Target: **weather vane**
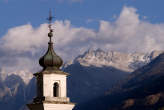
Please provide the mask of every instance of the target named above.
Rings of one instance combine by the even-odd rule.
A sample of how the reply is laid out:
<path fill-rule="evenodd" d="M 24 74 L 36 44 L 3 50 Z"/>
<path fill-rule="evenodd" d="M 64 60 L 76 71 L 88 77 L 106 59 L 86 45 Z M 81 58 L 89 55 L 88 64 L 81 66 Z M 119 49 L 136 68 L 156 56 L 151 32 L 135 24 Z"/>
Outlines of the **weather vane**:
<path fill-rule="evenodd" d="M 51 9 L 49 12 L 49 17 L 46 19 L 49 21 L 49 25 L 48 25 L 50 33 L 49 31 L 48 36 L 50 39 L 50 43 L 52 43 L 52 40 L 51 39 L 53 35 L 52 23 L 52 19 L 55 17 L 52 16 Z"/>

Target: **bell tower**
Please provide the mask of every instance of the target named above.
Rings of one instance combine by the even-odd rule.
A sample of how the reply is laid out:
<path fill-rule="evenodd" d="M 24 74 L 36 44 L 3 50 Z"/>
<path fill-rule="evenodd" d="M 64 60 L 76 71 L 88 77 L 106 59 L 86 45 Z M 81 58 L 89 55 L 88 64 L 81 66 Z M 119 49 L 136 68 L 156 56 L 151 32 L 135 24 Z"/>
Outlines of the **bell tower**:
<path fill-rule="evenodd" d="M 44 56 L 41 57 L 39 61 L 39 64 L 44 68 L 39 72 L 34 74 L 35 78 L 36 76 L 37 84 L 37 96 L 34 98 L 32 103 L 27 105 L 30 110 L 72 110 L 75 104 L 70 102 L 70 100 L 67 96 L 67 83 L 66 79 L 69 74 L 62 71 L 60 69 L 63 63 L 63 61 L 55 52 L 53 48 L 53 44 L 52 39 L 53 35 L 53 31 L 51 23 L 53 18 L 50 10 L 50 14 L 48 19 L 49 23 L 49 31 L 48 35 L 49 39 L 48 45 L 48 49 Z"/>

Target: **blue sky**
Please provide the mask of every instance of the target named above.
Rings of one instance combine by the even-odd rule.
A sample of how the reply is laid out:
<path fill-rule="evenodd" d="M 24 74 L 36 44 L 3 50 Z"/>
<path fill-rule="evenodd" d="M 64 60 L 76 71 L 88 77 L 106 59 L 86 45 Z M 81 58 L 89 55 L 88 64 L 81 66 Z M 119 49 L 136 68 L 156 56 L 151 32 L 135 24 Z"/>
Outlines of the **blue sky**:
<path fill-rule="evenodd" d="M 99 20 L 103 20 L 112 21 L 119 15 L 121 11 L 124 6 L 131 6 L 136 8 L 138 13 L 140 14 L 141 19 L 145 19 L 146 17 L 146 20 L 152 23 L 159 23 L 164 22 L 164 15 L 163 11 L 164 9 L 164 5 L 163 7 L 164 1 L 162 0 L 1 0 L 0 3 L 0 14 L 1 12 L 0 21 L 0 36 L 4 35 L 7 31 L 8 29 L 13 27 L 30 23 L 32 26 L 37 27 L 41 24 L 46 22 L 46 17 L 48 16 L 48 12 L 51 7 L 58 21 L 59 20 L 66 20 L 66 19 L 70 20 L 73 25 L 77 27 L 83 26 L 84 27 L 97 29 L 99 25 Z"/>

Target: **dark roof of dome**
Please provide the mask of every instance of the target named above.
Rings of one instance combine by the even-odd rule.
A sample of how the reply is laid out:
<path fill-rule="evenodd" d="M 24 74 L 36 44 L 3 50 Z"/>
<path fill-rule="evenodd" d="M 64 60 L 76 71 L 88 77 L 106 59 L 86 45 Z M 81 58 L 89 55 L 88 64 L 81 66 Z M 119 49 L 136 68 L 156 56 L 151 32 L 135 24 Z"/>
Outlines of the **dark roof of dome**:
<path fill-rule="evenodd" d="M 46 67 L 51 67 L 53 69 L 58 69 L 62 66 L 63 62 L 61 58 L 54 52 L 53 47 L 53 43 L 51 42 L 47 43 L 49 44 L 48 47 L 48 49 L 45 55 L 40 58 L 39 63 L 43 68 L 44 69 L 48 68 Z"/>

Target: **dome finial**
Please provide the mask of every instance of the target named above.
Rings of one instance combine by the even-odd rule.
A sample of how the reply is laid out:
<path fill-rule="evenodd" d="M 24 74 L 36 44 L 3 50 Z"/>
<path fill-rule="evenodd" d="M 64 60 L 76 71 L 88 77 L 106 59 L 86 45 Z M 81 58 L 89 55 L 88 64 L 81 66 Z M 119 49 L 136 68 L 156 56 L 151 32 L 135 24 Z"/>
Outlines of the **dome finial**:
<path fill-rule="evenodd" d="M 52 22 L 53 17 L 54 18 L 52 15 L 51 8 L 49 12 L 49 17 L 47 19 L 49 23 L 48 28 L 49 26 L 49 29 L 50 33 L 49 31 L 48 36 L 50 39 L 49 43 L 52 43 L 52 40 L 51 39 L 53 35 Z"/>

